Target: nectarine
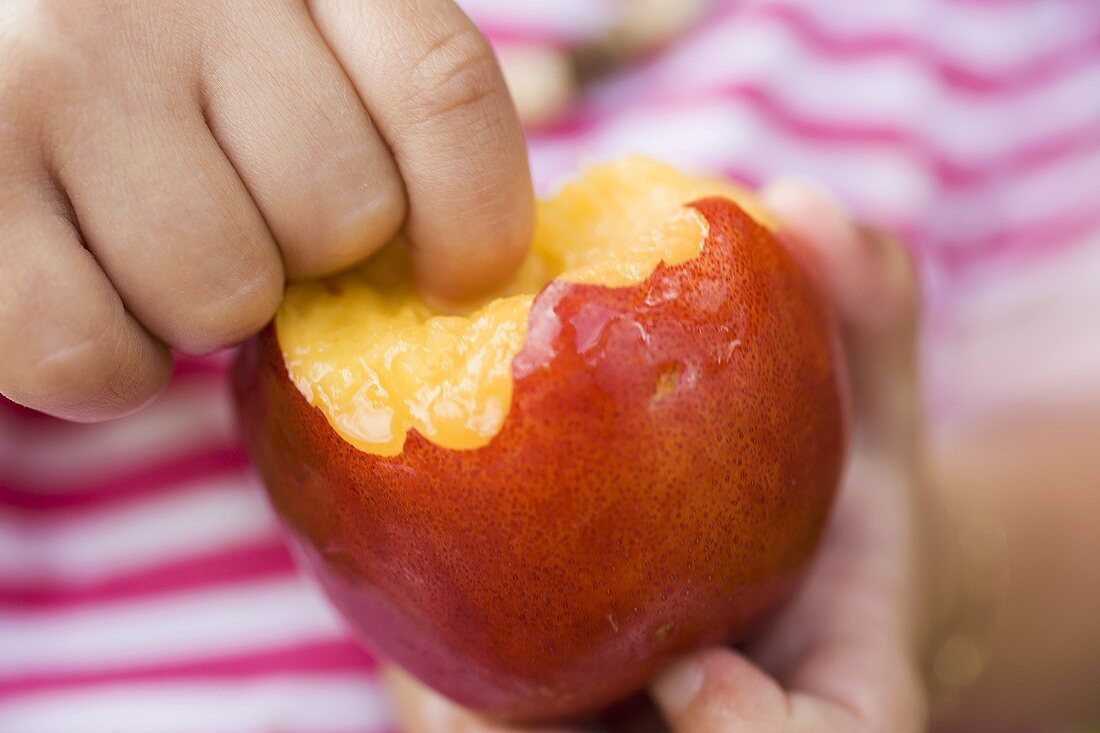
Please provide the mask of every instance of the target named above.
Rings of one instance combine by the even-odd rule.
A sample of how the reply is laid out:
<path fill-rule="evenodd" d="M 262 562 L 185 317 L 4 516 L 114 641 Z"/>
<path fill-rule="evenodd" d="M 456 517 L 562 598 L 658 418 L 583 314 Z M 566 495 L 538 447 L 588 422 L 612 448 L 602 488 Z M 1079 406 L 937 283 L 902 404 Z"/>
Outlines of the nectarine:
<path fill-rule="evenodd" d="M 791 595 L 822 533 L 844 459 L 845 431 L 840 362 L 828 304 L 766 213 L 740 191 L 724 183 L 691 179 L 653 162 L 631 160 L 594 170 L 540 206 L 532 253 L 508 289 L 456 313 L 443 313 L 418 295 L 401 241 L 355 271 L 321 282 L 293 284 L 273 326 L 245 349 L 237 367 L 238 403 L 250 448 L 275 504 L 335 603 L 377 652 L 460 703 L 501 719 L 536 722 L 586 714 L 638 690 L 659 666 L 690 649 L 741 638 Z"/>

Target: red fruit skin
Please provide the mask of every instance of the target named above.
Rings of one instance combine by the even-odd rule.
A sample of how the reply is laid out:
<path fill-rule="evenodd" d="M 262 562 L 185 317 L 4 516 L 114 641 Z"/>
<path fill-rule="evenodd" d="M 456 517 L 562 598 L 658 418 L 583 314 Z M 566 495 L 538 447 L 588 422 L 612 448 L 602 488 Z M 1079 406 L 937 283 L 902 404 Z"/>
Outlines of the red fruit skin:
<path fill-rule="evenodd" d="M 841 363 L 829 307 L 804 270 L 778 240 L 727 199 L 711 198 L 692 204 L 711 224 L 701 256 L 676 266 L 661 265 L 643 283 L 621 288 L 553 282 L 538 295 L 530 311 L 527 343 L 513 362 L 514 398 L 502 430 L 485 448 L 448 450 L 411 433 L 401 456 L 367 455 L 344 441 L 289 381 L 276 337 L 271 328 L 247 347 L 237 367 L 236 384 L 242 426 L 270 495 L 332 599 L 375 651 L 459 703 L 499 719 L 529 723 L 566 719 L 595 711 L 640 689 L 662 664 L 691 649 L 742 638 L 791 596 L 821 536 L 841 472 L 847 437 Z"/>

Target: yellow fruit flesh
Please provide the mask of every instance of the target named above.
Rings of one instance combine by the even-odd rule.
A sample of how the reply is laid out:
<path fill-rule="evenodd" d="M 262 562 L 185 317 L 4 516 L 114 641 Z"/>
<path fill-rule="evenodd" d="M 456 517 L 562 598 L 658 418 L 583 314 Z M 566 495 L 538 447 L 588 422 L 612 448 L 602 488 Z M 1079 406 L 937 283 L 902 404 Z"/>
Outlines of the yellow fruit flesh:
<path fill-rule="evenodd" d="M 756 220 L 768 223 L 768 217 L 748 194 L 724 181 L 691 178 L 663 165 L 639 158 L 593 169 L 552 198 L 539 203 L 531 251 L 514 279 L 501 291 L 455 315 L 432 307 L 414 288 L 407 246 L 398 240 L 361 267 L 332 279 L 290 285 L 274 324 L 290 378 L 310 403 L 320 408 L 338 434 L 360 450 L 379 455 L 399 455 L 410 428 L 442 447 L 465 450 L 486 445 L 503 425 L 512 397 L 511 361 L 524 345 L 528 312 L 537 292 L 553 279 L 617 287 L 642 282 L 662 261 L 675 265 L 698 255 L 707 233 L 706 220 L 683 204 L 715 194 L 737 200 Z"/>

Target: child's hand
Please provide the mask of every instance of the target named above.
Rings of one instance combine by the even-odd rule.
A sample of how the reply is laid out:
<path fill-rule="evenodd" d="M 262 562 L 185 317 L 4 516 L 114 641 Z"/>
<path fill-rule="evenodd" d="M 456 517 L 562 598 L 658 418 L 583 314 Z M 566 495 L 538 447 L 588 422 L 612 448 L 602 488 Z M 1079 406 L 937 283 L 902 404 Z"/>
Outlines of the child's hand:
<path fill-rule="evenodd" d="M 927 725 L 927 702 L 919 674 L 919 658 L 931 612 L 926 583 L 923 511 L 915 482 L 914 292 L 906 254 L 884 240 L 859 233 L 835 206 L 809 188 L 795 184 L 776 184 L 764 194 L 772 209 L 783 218 L 811 259 L 816 260 L 842 320 L 854 394 L 855 428 L 852 459 L 824 545 L 801 592 L 773 624 L 740 651 L 721 647 L 693 654 L 662 673 L 649 689 L 666 726 L 677 733 L 869 733 L 873 731 L 916 733 Z M 406 733 L 507 733 L 506 729 L 485 724 L 401 674 L 390 674 L 398 715 Z M 657 731 L 664 726 L 633 713 L 602 722 L 608 730 Z"/>
<path fill-rule="evenodd" d="M 239 341 L 258 330 L 274 315 L 286 278 L 330 274 L 370 255 L 404 225 L 413 243 L 418 277 L 425 288 L 439 297 L 461 297 L 504 278 L 522 257 L 532 222 L 532 196 L 522 135 L 497 65 L 481 35 L 453 3 L 446 0 L 198 0 L 191 2 L 96 0 L 2 0 L 0 15 L 0 393 L 26 405 L 67 418 L 92 420 L 117 415 L 142 404 L 164 383 L 170 366 L 169 347 L 200 354 Z"/>

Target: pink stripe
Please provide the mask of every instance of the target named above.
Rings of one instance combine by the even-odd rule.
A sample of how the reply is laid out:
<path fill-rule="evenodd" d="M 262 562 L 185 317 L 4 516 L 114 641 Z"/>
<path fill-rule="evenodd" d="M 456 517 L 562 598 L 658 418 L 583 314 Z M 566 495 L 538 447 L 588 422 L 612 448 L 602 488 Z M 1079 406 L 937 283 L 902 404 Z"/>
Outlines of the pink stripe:
<path fill-rule="evenodd" d="M 1060 132 L 1033 141 L 1023 141 L 1014 149 L 997 156 L 974 162 L 952 159 L 942 154 L 929 142 L 911 131 L 889 126 L 854 122 L 836 122 L 812 119 L 790 110 L 766 88 L 750 83 L 731 83 L 684 93 L 653 94 L 621 113 L 590 106 L 557 123 L 530 132 L 529 136 L 534 143 L 559 143 L 591 136 L 599 129 L 610 125 L 626 114 L 639 111 L 666 112 L 717 106 L 724 101 L 736 101 L 748 104 L 775 129 L 790 137 L 818 145 L 882 146 L 913 156 L 913 165 L 929 169 L 946 189 L 980 188 L 1010 177 L 1030 174 L 1074 157 L 1094 152 L 1100 145 L 1100 117 L 1079 128 Z"/>
<path fill-rule="evenodd" d="M 176 354 L 173 374 L 173 378 L 197 376 L 206 376 L 218 378 L 224 378 L 228 374 L 236 349 L 227 352 L 221 352 L 216 355 L 208 357 L 193 357 L 185 355 Z"/>
<path fill-rule="evenodd" d="M 1028 59 L 996 73 L 982 72 L 946 58 L 942 51 L 918 36 L 894 32 L 840 34 L 824 26 L 809 12 L 799 6 L 772 2 L 746 6 L 740 3 L 721 3 L 712 15 L 686 34 L 683 43 L 689 43 L 696 34 L 713 32 L 713 27 L 721 22 L 741 25 L 750 20 L 765 21 L 779 24 L 794 33 L 807 49 L 828 61 L 857 62 L 880 56 L 904 56 L 930 68 L 942 83 L 959 91 L 987 95 L 1011 95 L 1029 91 L 1058 80 L 1100 61 L 1100 30 L 1037 58 Z M 561 47 L 575 44 L 575 39 L 532 25 L 500 26 L 482 23 L 481 28 L 493 40 L 503 43 L 523 43 Z"/>
<path fill-rule="evenodd" d="M 1100 31 L 1074 45 L 1069 45 L 1045 57 L 1005 72 L 1000 76 L 983 75 L 964 66 L 942 61 L 938 66 L 940 80 L 957 89 L 976 94 L 1002 94 L 1007 95 L 1023 93 L 1047 84 L 1052 84 L 1100 61 Z"/>
<path fill-rule="evenodd" d="M 934 155 L 926 144 L 919 146 L 925 149 L 925 155 L 935 159 L 935 173 L 944 186 L 957 189 L 974 188 L 994 182 L 1029 174 L 1070 159 L 1088 154 L 1100 149 L 1100 118 L 1080 129 L 1063 132 L 1044 139 L 1025 143 L 1003 156 L 976 163 L 963 163 Z"/>
<path fill-rule="evenodd" d="M 205 381 L 223 381 L 227 379 L 231 363 L 230 355 L 223 356 L 219 354 L 211 357 L 193 357 L 182 355 L 176 355 L 171 384 L 188 384 Z M 79 429 L 79 425 L 67 422 L 12 402 L 0 395 L 0 419 L 9 417 L 17 419 L 43 423 L 54 422 L 60 427 Z"/>
<path fill-rule="evenodd" d="M 553 141 L 563 138 L 574 138 L 592 135 L 595 130 L 608 125 L 626 114 L 641 111 L 680 112 L 686 109 L 713 106 L 724 100 L 746 102 L 772 123 L 794 136 L 819 143 L 844 143 L 866 145 L 887 145 L 910 144 L 913 134 L 899 128 L 855 122 L 831 122 L 804 117 L 788 109 L 766 87 L 748 82 L 731 82 L 707 88 L 693 89 L 686 93 L 662 90 L 642 98 L 628 108 L 616 111 L 591 106 L 578 108 L 574 114 L 553 125 L 538 130 L 531 138 Z"/>
<path fill-rule="evenodd" d="M 0 483 L 0 505 L 29 510 L 47 510 L 91 507 L 98 508 L 152 492 L 161 493 L 188 486 L 193 481 L 240 472 L 248 466 L 248 457 L 241 444 L 207 446 L 134 467 L 120 468 L 117 474 L 88 478 L 75 476 L 65 483 L 63 491 L 30 482 L 17 483 L 10 480 Z"/>
<path fill-rule="evenodd" d="M 696 104 L 715 96 L 731 100 L 738 100 L 748 102 L 768 118 L 796 136 L 820 143 L 853 143 L 873 145 L 903 145 L 911 143 L 912 135 L 909 131 L 889 126 L 855 121 L 836 122 L 811 119 L 789 109 L 767 87 L 750 82 L 731 82 L 682 96 L 672 95 L 657 97 L 643 101 L 643 105 L 651 107 L 675 106 L 681 104 Z"/>
<path fill-rule="evenodd" d="M 1068 212 L 1003 230 L 977 241 L 937 239 L 933 257 L 937 265 L 952 274 L 962 274 L 966 271 L 986 265 L 994 260 L 1012 258 L 1027 262 L 1041 255 L 1045 256 L 1074 244 L 1091 235 L 1100 237 L 1100 210 L 1090 209 Z"/>
<path fill-rule="evenodd" d="M 723 22 L 743 24 L 749 17 L 779 23 L 794 33 L 807 48 L 830 61 L 865 61 L 868 57 L 885 56 L 906 56 L 932 69 L 943 83 L 960 91 L 977 94 L 1018 94 L 1055 81 L 1100 61 L 1100 29 L 1088 36 L 1037 58 L 1028 59 L 995 74 L 980 72 L 963 64 L 945 58 L 944 52 L 920 37 L 900 33 L 886 32 L 840 35 L 819 23 L 813 14 L 798 6 L 775 3 L 745 7 L 728 3 L 704 28 Z"/>
<path fill-rule="evenodd" d="M 935 159 L 937 171 L 944 173 L 949 181 L 958 186 L 964 186 L 974 179 L 982 180 L 989 167 L 1011 168 L 1043 166 L 1062 158 L 1100 145 L 1100 117 L 1077 129 L 1060 132 L 1039 140 L 1024 142 L 1001 158 L 974 164 L 949 160 L 932 150 L 932 145 L 913 131 L 888 125 L 851 121 L 835 121 L 815 119 L 790 109 L 768 87 L 750 82 L 730 82 L 679 94 L 665 90 L 642 99 L 634 109 L 662 110 L 712 106 L 718 99 L 746 102 L 770 122 L 793 136 L 816 143 L 902 147 L 926 159 Z M 585 120 L 590 128 L 597 124 L 593 110 L 588 113 L 592 118 Z"/>
<path fill-rule="evenodd" d="M 478 22 L 478 27 L 488 40 L 495 45 L 519 45 L 538 46 L 566 50 L 577 44 L 578 39 L 566 33 L 560 32 L 541 26 L 518 25 L 514 26 L 498 25 L 491 23 Z"/>
<path fill-rule="evenodd" d="M 760 189 L 767 182 L 765 177 L 756 172 L 732 166 L 722 168 L 719 174 L 724 177 L 752 189 Z"/>
<path fill-rule="evenodd" d="M 45 423 L 58 420 L 53 417 L 23 406 L 11 401 L 0 395 L 0 418 L 14 418 L 20 420 L 39 423 Z"/>
<path fill-rule="evenodd" d="M 988 235 L 972 239 L 953 239 L 933 234 L 916 227 L 896 225 L 890 229 L 909 244 L 931 252 L 935 264 L 949 274 L 961 274 L 973 268 L 985 265 L 993 260 L 1011 257 L 1025 260 L 1046 255 L 1079 242 L 1090 234 L 1100 237 L 1100 208 L 1079 208 L 1013 227 L 1007 227 Z M 726 168 L 721 171 L 724 176 L 754 188 L 760 188 L 765 179 L 754 172 L 735 168 Z"/>
<path fill-rule="evenodd" d="M 74 585 L 41 579 L 28 583 L 0 584 L 0 609 L 32 611 L 38 614 L 54 611 L 67 611 L 75 606 L 123 601 L 248 582 L 295 574 L 295 567 L 290 555 L 280 537 L 273 536 L 247 544 L 175 560 L 152 567 L 117 575 L 95 583 Z"/>
<path fill-rule="evenodd" d="M 741 24 L 748 19 L 773 21 L 785 27 L 793 33 L 812 50 L 835 60 L 848 61 L 865 61 L 868 57 L 901 55 L 912 56 L 930 56 L 931 47 L 919 36 L 887 31 L 864 32 L 859 34 L 840 34 L 820 23 L 814 15 L 799 6 L 771 2 L 746 6 L 738 3 L 724 3 L 708 25 L 711 30 L 714 25 L 725 23 Z"/>
<path fill-rule="evenodd" d="M 123 669 L 70 672 L 63 671 L 43 672 L 0 679 L 0 699 L 43 692 L 120 683 L 134 683 L 196 681 L 225 681 L 253 679 L 286 674 L 353 674 L 376 673 L 379 665 L 370 654 L 349 639 L 324 639 L 298 642 L 284 647 L 248 653 L 213 657 L 194 661 L 146 664 Z"/>
<path fill-rule="evenodd" d="M 1027 59 L 1011 68 L 1002 69 L 996 74 L 983 72 L 947 58 L 940 49 L 919 36 L 895 32 L 840 34 L 817 21 L 813 14 L 798 6 L 774 2 L 753 4 L 722 2 L 711 15 L 686 34 L 680 43 L 689 44 L 701 34 L 714 32 L 714 24 L 733 23 L 741 25 L 751 20 L 775 23 L 792 32 L 808 50 L 830 62 L 865 62 L 869 58 L 885 56 L 905 56 L 930 69 L 942 83 L 957 90 L 980 95 L 1013 95 L 1042 86 L 1100 61 L 1100 30 L 1072 44 L 1066 44 L 1040 57 Z M 586 40 L 530 24 L 502 25 L 481 21 L 480 28 L 494 43 L 529 44 L 564 48 Z"/>

